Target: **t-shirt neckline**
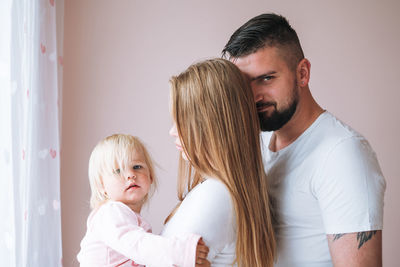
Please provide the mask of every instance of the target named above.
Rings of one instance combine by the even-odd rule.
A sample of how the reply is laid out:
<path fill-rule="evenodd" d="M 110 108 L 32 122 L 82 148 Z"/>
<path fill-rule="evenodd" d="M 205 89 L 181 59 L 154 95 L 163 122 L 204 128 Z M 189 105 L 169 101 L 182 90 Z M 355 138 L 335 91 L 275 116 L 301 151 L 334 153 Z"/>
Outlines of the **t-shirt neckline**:
<path fill-rule="evenodd" d="M 276 157 L 292 149 L 298 143 L 312 132 L 314 128 L 316 128 L 319 124 L 325 117 L 329 115 L 329 112 L 326 110 L 324 110 L 310 126 L 300 135 L 290 144 L 282 149 L 274 152 L 269 149 L 269 144 L 272 137 L 272 131 L 271 133 L 268 140 L 268 144 L 266 146 L 268 152 L 271 157 Z"/>

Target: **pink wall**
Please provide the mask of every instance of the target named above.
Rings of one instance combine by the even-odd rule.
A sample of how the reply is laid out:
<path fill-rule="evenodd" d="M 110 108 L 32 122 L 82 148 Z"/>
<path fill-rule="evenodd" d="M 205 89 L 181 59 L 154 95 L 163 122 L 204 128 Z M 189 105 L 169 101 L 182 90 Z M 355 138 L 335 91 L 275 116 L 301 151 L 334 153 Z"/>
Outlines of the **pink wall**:
<path fill-rule="evenodd" d="M 400 200 L 399 165 L 398 161 L 400 122 L 398 109 L 400 68 L 399 1 L 302 1 L 295 5 L 280 1 L 262 1 L 214 0 L 192 1 L 173 0 L 144 1 L 124 0 L 115 1 L 97 0 L 69 0 L 65 2 L 64 39 L 64 63 L 61 179 L 64 267 L 78 266 L 75 256 L 79 249 L 79 243 L 85 232 L 85 223 L 89 210 L 89 185 L 87 179 L 87 167 L 89 155 L 93 147 L 101 138 L 116 132 L 133 134 L 142 138 L 158 163 L 159 188 L 144 215 L 152 224 L 156 233 L 161 230 L 163 220 L 175 203 L 176 170 L 178 154 L 168 133 L 171 123 L 168 108 L 169 95 L 168 80 L 171 75 L 178 73 L 197 60 L 220 55 L 220 50 L 236 28 L 253 16 L 270 11 L 285 15 L 297 31 L 304 48 L 306 56 L 312 62 L 311 81 L 311 90 L 320 104 L 366 136 L 376 151 L 388 184 L 385 201 L 384 260 L 385 266 L 396 266 L 399 235 L 398 226 L 400 216 L 396 205 Z"/>

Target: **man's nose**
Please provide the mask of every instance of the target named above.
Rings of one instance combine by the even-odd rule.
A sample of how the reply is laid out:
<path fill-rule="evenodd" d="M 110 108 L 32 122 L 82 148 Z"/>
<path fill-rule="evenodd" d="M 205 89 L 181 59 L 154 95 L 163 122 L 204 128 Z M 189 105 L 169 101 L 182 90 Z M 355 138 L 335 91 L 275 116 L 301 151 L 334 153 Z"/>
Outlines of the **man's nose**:
<path fill-rule="evenodd" d="M 263 100 L 263 94 L 261 93 L 261 89 L 256 86 L 257 85 L 252 84 L 251 87 L 253 95 L 254 101 L 255 103 L 259 102 Z"/>

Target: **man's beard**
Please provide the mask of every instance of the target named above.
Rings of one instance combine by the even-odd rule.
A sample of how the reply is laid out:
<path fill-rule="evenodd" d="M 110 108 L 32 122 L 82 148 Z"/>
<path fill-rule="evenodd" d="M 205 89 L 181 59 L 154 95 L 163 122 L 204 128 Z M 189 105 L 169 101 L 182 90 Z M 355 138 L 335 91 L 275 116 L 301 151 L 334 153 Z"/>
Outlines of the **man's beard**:
<path fill-rule="evenodd" d="M 278 130 L 284 126 L 292 117 L 296 110 L 298 102 L 298 97 L 297 92 L 295 89 L 293 92 L 293 97 L 292 101 L 286 109 L 278 111 L 276 102 L 260 102 L 256 103 L 257 109 L 267 106 L 273 106 L 274 110 L 270 116 L 267 116 L 266 112 L 259 112 L 258 115 L 259 118 L 261 131 L 274 131 Z"/>

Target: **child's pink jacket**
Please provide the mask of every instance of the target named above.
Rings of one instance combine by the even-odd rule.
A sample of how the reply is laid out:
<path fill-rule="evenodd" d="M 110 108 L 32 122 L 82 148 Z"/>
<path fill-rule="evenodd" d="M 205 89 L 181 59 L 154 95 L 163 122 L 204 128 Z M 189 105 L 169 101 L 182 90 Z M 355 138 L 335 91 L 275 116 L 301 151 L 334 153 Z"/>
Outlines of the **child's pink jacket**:
<path fill-rule="evenodd" d="M 151 234 L 151 226 L 143 220 L 141 216 L 132 211 L 129 207 L 120 202 L 109 201 L 90 213 L 87 223 L 87 231 L 81 243 L 81 249 L 77 257 L 81 267 L 97 267 L 104 266 L 111 267 L 122 266 L 154 266 L 161 267 L 175 266 L 190 267 L 195 266 L 196 248 L 200 236 L 193 234 L 187 234 L 170 238 L 162 237 L 158 235 Z"/>

